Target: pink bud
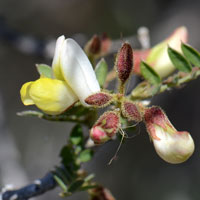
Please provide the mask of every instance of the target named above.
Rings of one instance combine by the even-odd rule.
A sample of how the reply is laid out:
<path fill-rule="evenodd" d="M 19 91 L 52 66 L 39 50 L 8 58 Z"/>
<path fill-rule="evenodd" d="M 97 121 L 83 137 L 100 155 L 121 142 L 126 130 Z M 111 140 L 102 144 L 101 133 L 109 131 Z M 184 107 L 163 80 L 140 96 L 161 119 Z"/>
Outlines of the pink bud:
<path fill-rule="evenodd" d="M 96 107 L 103 107 L 108 105 L 112 102 L 113 96 L 111 94 L 103 92 L 99 92 L 99 93 L 94 94 L 90 96 L 85 99 L 85 102 L 90 105 Z"/>
<path fill-rule="evenodd" d="M 144 118 L 147 130 L 153 142 L 156 151 L 161 158 L 167 162 L 174 164 L 176 164 L 181 163 L 185 161 L 193 154 L 194 150 L 194 144 L 193 140 L 191 136 L 188 132 L 178 132 L 173 126 L 168 119 L 166 115 L 162 110 L 161 108 L 157 107 L 152 107 L 145 110 Z"/>
<path fill-rule="evenodd" d="M 90 53 L 95 54 L 99 54 L 101 49 L 101 41 L 99 37 L 100 36 L 94 35 L 91 40 L 90 42 L 89 49 Z"/>
<path fill-rule="evenodd" d="M 99 126 L 95 126 L 91 129 L 90 134 L 90 136 L 92 140 L 93 140 L 95 144 L 102 144 L 109 140 L 111 138 L 109 137 L 108 137 L 105 131 Z"/>
<path fill-rule="evenodd" d="M 97 121 L 92 128 L 90 132 L 91 139 L 96 143 L 100 144 L 105 142 L 112 137 L 118 132 L 120 124 L 120 119 L 119 112 L 113 111 L 109 111 L 107 112 L 106 112 L 101 116 L 100 117 Z"/>
<path fill-rule="evenodd" d="M 138 122 L 142 121 L 142 116 L 140 112 L 139 107 L 138 105 L 130 101 L 126 100 L 125 99 L 122 103 L 122 113 L 124 116 L 124 117 L 128 118 L 129 121 L 134 121 Z"/>
<path fill-rule="evenodd" d="M 132 71 L 133 67 L 133 53 L 132 48 L 129 43 L 124 43 L 120 50 L 119 51 L 117 57 L 115 67 L 116 65 L 116 69 L 118 76 L 118 77 L 123 84 L 126 82 L 130 75 Z"/>

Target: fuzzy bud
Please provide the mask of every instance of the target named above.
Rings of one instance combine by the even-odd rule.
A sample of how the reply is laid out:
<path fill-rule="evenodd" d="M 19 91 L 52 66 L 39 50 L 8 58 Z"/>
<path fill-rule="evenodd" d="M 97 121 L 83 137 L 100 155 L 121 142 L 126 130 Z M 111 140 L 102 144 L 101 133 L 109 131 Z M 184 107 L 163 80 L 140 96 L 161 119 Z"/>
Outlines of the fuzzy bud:
<path fill-rule="evenodd" d="M 181 163 L 185 161 L 193 154 L 194 150 L 194 144 L 193 140 L 191 136 L 188 132 L 180 132 L 175 129 L 168 119 L 166 115 L 162 110 L 161 108 L 157 107 L 152 107 L 145 110 L 144 118 L 147 130 L 152 140 L 156 151 L 161 158 L 167 162 L 174 164 L 176 164 Z"/>
<path fill-rule="evenodd" d="M 116 65 L 116 70 L 119 78 L 122 84 L 124 84 L 126 82 L 130 75 L 132 71 L 133 67 L 133 53 L 132 48 L 129 43 L 124 43 L 120 50 L 119 51 L 117 57 L 115 67 Z"/>
<path fill-rule="evenodd" d="M 90 200 L 115 200 L 115 199 L 109 190 L 101 186 L 97 186 L 99 187 L 90 190 L 89 192 L 91 197 Z"/>
<path fill-rule="evenodd" d="M 142 116 L 138 105 L 130 101 L 126 100 L 125 99 L 122 103 L 122 113 L 124 116 L 124 117 L 128 118 L 129 121 L 134 121 L 138 122 L 142 121 Z"/>
<path fill-rule="evenodd" d="M 109 138 L 111 137 L 108 137 L 105 131 L 99 126 L 95 126 L 91 129 L 90 134 L 90 136 L 92 140 L 93 140 L 95 144 L 102 144 L 111 139 Z"/>
<path fill-rule="evenodd" d="M 103 143 L 112 137 L 118 132 L 120 124 L 120 117 L 118 112 L 114 111 L 109 111 L 107 112 L 106 112 L 101 116 L 100 117 L 97 121 L 92 128 L 90 132 L 91 139 L 96 143 L 100 144 Z M 109 138 L 105 137 L 108 136 Z"/>
<path fill-rule="evenodd" d="M 94 35 L 86 45 L 85 50 L 86 51 L 88 55 L 98 55 L 100 53 L 101 49 L 101 40 L 99 36 L 98 35 Z"/>
<path fill-rule="evenodd" d="M 112 102 L 113 98 L 113 96 L 111 94 L 103 92 L 99 92 L 99 93 L 94 94 L 90 96 L 85 99 L 85 102 L 90 105 L 96 107 L 103 107 L 107 106 Z"/>

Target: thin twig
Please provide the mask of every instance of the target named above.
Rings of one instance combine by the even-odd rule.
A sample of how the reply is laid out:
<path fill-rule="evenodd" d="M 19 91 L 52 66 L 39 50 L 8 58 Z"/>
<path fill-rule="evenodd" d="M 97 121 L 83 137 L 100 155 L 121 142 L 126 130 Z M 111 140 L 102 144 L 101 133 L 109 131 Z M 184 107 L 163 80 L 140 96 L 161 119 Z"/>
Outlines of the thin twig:
<path fill-rule="evenodd" d="M 46 174 L 43 178 L 33 181 L 35 182 L 22 188 L 17 190 L 8 191 L 4 192 L 1 196 L 2 196 L 2 200 L 28 200 L 28 199 L 42 194 L 49 190 L 50 190 L 54 189 L 57 185 L 56 181 L 54 180 L 53 175 L 50 171 L 48 174 Z"/>

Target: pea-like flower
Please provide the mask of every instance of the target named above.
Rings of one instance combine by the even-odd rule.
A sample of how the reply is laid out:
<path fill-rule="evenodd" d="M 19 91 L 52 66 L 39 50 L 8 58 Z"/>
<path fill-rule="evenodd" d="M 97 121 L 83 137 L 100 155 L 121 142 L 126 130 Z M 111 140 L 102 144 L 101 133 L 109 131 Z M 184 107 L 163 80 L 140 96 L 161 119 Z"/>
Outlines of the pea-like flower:
<path fill-rule="evenodd" d="M 54 57 L 52 65 L 52 78 L 49 78 L 42 76 L 37 80 L 26 83 L 22 86 L 20 93 L 21 93 L 21 98 L 24 105 L 35 105 L 46 113 L 51 114 L 59 114 L 63 112 L 70 107 L 79 100 L 85 106 L 89 106 L 84 100 L 89 96 L 100 91 L 100 87 L 95 75 L 93 68 L 89 60 L 84 52 L 78 44 L 72 39 L 66 39 L 63 35 L 57 39 Z"/>
<path fill-rule="evenodd" d="M 169 46 L 174 49 L 181 53 L 181 42 L 182 42 L 186 43 L 188 39 L 188 32 L 186 27 L 182 26 L 175 29 L 171 36 L 166 39 L 160 43 L 159 43 L 150 49 L 145 50 L 141 51 L 136 51 L 132 54 L 134 54 L 134 63 L 135 63 L 134 67 L 134 71 L 136 74 L 140 74 L 140 64 L 141 60 L 143 60 L 152 66 L 153 69 L 162 77 L 166 77 L 168 76 L 175 71 L 176 68 L 175 68 L 170 59 L 168 55 L 167 49 L 168 47 Z"/>
<path fill-rule="evenodd" d="M 194 144 L 193 140 L 191 136 L 188 132 L 185 131 L 181 132 L 177 131 L 170 122 L 164 112 L 158 107 L 152 107 L 145 110 L 144 118 L 147 130 L 153 142 L 156 151 L 161 158 L 167 162 L 174 164 L 176 164 L 181 163 L 185 161 L 193 154 L 194 150 Z"/>

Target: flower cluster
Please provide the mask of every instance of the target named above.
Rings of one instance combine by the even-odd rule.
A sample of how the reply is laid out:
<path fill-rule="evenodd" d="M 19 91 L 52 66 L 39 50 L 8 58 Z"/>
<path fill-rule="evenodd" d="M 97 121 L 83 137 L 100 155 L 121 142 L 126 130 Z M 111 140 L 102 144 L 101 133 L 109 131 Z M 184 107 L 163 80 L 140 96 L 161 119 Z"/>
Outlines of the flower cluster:
<path fill-rule="evenodd" d="M 21 98 L 24 105 L 35 105 L 47 114 L 56 115 L 60 114 L 72 106 L 79 100 L 83 106 L 97 108 L 101 108 L 113 104 L 110 110 L 102 114 L 90 130 L 90 136 L 95 144 L 102 144 L 113 138 L 117 133 L 121 127 L 121 119 L 124 118 L 128 121 L 134 121 L 138 123 L 142 121 L 145 123 L 149 135 L 153 142 L 156 151 L 161 158 L 166 161 L 174 164 L 183 162 L 191 156 L 194 150 L 194 143 L 191 135 L 187 132 L 178 132 L 169 121 L 165 113 L 158 107 L 146 107 L 140 102 L 136 102 L 125 96 L 125 87 L 127 82 L 133 71 L 139 73 L 137 66 L 133 69 L 133 57 L 134 53 L 129 43 L 125 42 L 120 49 L 116 57 L 115 68 L 118 79 L 119 87 L 117 93 L 110 93 L 109 91 L 101 90 L 91 63 L 85 53 L 75 41 L 71 39 L 66 39 L 61 35 L 57 40 L 52 66 L 51 78 L 41 75 L 38 80 L 29 82 L 24 84 L 21 89 Z M 183 26 L 175 31 L 173 35 L 162 43 L 150 50 L 145 55 L 147 61 L 153 64 L 155 70 L 163 77 L 171 73 L 174 69 L 169 59 L 166 55 L 167 45 L 175 46 L 178 49 L 180 45 L 180 37 L 184 42 L 187 37 L 187 31 Z M 98 54 L 101 49 L 99 39 L 96 35 L 86 46 L 90 54 Z"/>

